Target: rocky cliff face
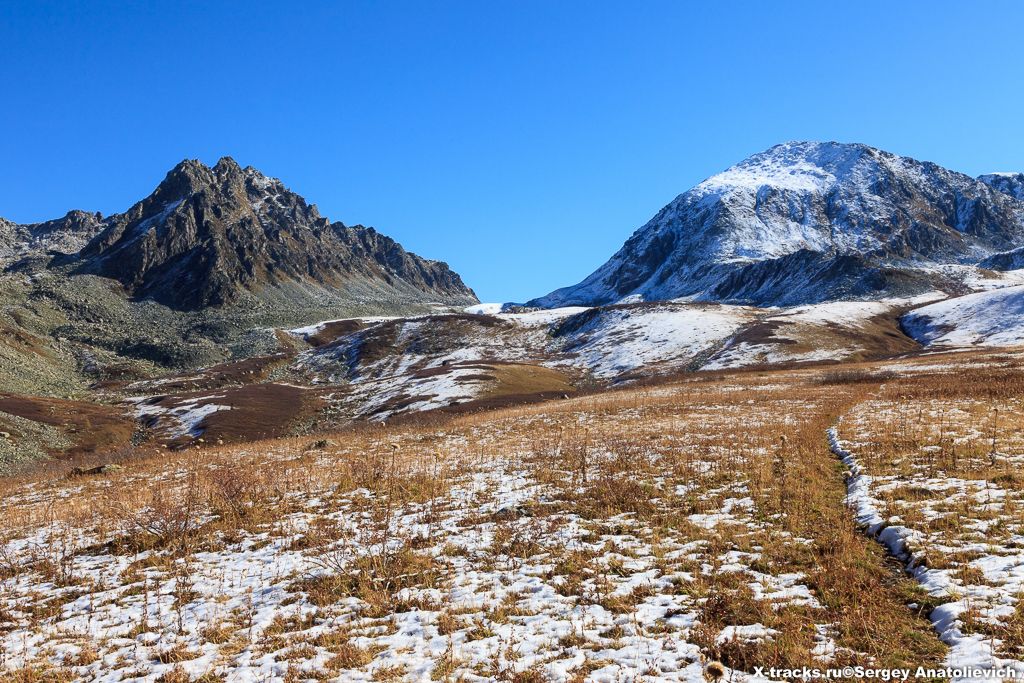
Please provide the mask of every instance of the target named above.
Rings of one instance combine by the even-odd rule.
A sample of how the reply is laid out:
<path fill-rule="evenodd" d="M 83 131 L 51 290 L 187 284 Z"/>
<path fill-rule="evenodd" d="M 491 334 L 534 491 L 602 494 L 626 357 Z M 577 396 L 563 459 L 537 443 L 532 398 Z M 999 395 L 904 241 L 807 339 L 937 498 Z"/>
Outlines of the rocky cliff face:
<path fill-rule="evenodd" d="M 978 180 L 1001 192 L 1020 200 L 1024 200 L 1024 173 L 996 173 L 979 176 Z"/>
<path fill-rule="evenodd" d="M 6 266 L 20 259 L 35 256 L 42 256 L 50 252 L 61 254 L 71 254 L 77 252 L 93 237 L 104 229 L 105 225 L 101 215 L 80 211 L 71 211 L 61 218 L 34 224 L 17 224 L 0 218 L 0 267 Z"/>
<path fill-rule="evenodd" d="M 446 264 L 421 258 L 404 250 L 399 244 L 369 228 L 332 223 L 318 213 L 318 209 L 280 183 L 250 167 L 244 169 L 227 156 L 211 168 L 190 159 L 173 168 L 152 194 L 123 213 L 107 218 L 101 231 L 72 260 L 76 272 L 100 275 L 118 280 L 136 298 L 150 298 L 171 307 L 191 310 L 233 303 L 245 294 L 294 285 L 314 285 L 344 295 L 348 288 L 375 290 L 394 300 L 431 301 L 460 304 L 476 302 L 475 295 Z"/>
<path fill-rule="evenodd" d="M 544 306 L 601 304 L 627 299 L 661 300 L 681 297 L 762 305 L 786 305 L 886 294 L 913 294 L 946 284 L 942 265 L 977 265 L 981 260 L 1024 245 L 1024 202 L 990 184 L 941 167 L 858 144 L 797 142 L 779 145 L 750 158 L 677 197 L 631 237 L 609 261 L 582 282 L 529 303 Z"/>
<path fill-rule="evenodd" d="M 1024 202 L 1024 173 L 996 173 L 979 176 L 978 180 L 998 191 Z M 1006 271 L 1024 268 L 1024 245 L 1011 250 L 992 254 L 980 262 L 981 267 L 999 271 Z"/>

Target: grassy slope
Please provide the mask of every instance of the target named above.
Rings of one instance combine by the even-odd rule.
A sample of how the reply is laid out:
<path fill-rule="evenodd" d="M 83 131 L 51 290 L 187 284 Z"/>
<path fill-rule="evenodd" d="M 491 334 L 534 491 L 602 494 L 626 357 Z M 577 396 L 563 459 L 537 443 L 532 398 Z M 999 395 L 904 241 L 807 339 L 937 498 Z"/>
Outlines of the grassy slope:
<path fill-rule="evenodd" d="M 936 665 L 945 654 L 920 606 L 929 601 L 854 524 L 845 503 L 844 470 L 828 450 L 824 429 L 879 390 L 885 375 L 808 370 L 710 374 L 680 382 L 461 416 L 439 416 L 436 423 L 348 431 L 314 445 L 295 439 L 195 451 L 143 461 L 109 477 L 6 484 L 0 535 L 11 542 L 56 519 L 48 552 L 6 550 L 4 619 L 41 637 L 26 653 L 17 639 L 0 639 L 8 661 L 24 677 L 46 669 L 71 677 L 107 667 L 158 678 L 278 665 L 314 677 L 366 671 L 381 679 L 457 676 L 461 672 L 517 680 L 582 680 L 589 675 L 700 677 L 704 662 L 716 658 L 741 671 L 757 665 L 812 665 L 827 650 L 834 664 Z M 99 637 L 88 641 L 58 635 L 65 618 L 57 609 L 75 599 L 100 607 L 93 623 Z M 262 567 L 259 596 L 235 578 L 244 563 Z M 90 565 L 105 567 L 103 584 L 92 583 L 81 545 L 92 546 Z M 144 596 L 167 595 L 167 607 L 138 612 Z M 740 636 L 731 626 L 772 629 L 768 638 Z M 155 636 L 126 648 L 124 637 L 145 631 Z M 181 595 L 181 567 L 195 578 Z"/>

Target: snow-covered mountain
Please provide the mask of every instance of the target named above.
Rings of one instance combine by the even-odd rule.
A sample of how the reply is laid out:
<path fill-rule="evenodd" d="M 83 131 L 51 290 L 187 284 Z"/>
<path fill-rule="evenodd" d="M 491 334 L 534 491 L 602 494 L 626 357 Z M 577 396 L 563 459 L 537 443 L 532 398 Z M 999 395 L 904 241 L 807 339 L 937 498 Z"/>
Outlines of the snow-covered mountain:
<path fill-rule="evenodd" d="M 946 265 L 972 266 L 1024 245 L 1024 202 L 998 182 L 976 179 L 941 167 L 858 144 L 791 142 L 770 148 L 709 179 L 673 200 L 634 234 L 612 258 L 582 282 L 529 302 L 538 306 L 596 305 L 623 300 L 659 300 L 681 298 L 762 305 L 794 305 L 842 299 L 916 295 L 939 288 L 952 292 L 965 287 Z"/>

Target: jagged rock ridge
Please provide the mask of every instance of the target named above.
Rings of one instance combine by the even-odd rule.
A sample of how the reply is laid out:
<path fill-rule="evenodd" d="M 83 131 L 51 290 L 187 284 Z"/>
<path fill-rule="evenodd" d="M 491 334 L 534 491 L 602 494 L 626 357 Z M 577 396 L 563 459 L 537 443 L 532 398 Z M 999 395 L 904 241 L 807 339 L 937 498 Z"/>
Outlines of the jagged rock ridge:
<path fill-rule="evenodd" d="M 460 303 L 477 301 L 474 294 L 446 264 L 421 258 L 404 250 L 397 242 L 369 228 L 327 221 L 315 207 L 277 181 L 226 157 L 211 168 L 195 160 L 185 160 L 170 171 L 153 193 L 124 212 L 105 219 L 101 231 L 76 255 L 58 260 L 73 265 L 77 273 L 91 273 L 119 280 L 134 297 L 152 299 L 176 309 L 197 309 L 236 302 L 245 294 L 288 285 L 313 285 L 343 293 L 349 288 L 379 292 L 383 298 Z"/>
<path fill-rule="evenodd" d="M 0 218 L 0 268 L 23 258 L 43 255 L 47 253 L 70 254 L 78 252 L 89 240 L 105 228 L 101 214 L 72 210 L 61 218 L 35 224 L 19 224 Z"/>

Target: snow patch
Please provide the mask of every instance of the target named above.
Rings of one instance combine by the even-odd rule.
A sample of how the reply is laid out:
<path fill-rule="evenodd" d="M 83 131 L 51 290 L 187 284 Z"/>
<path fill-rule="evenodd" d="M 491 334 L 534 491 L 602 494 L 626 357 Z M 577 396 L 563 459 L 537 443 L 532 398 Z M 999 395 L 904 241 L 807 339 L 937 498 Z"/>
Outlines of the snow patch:
<path fill-rule="evenodd" d="M 917 309 L 905 315 L 902 320 L 904 327 L 913 338 L 926 345 L 955 347 L 972 346 L 1011 346 L 1024 344 L 1024 286 L 1015 286 L 997 290 L 981 292 L 939 302 Z"/>

